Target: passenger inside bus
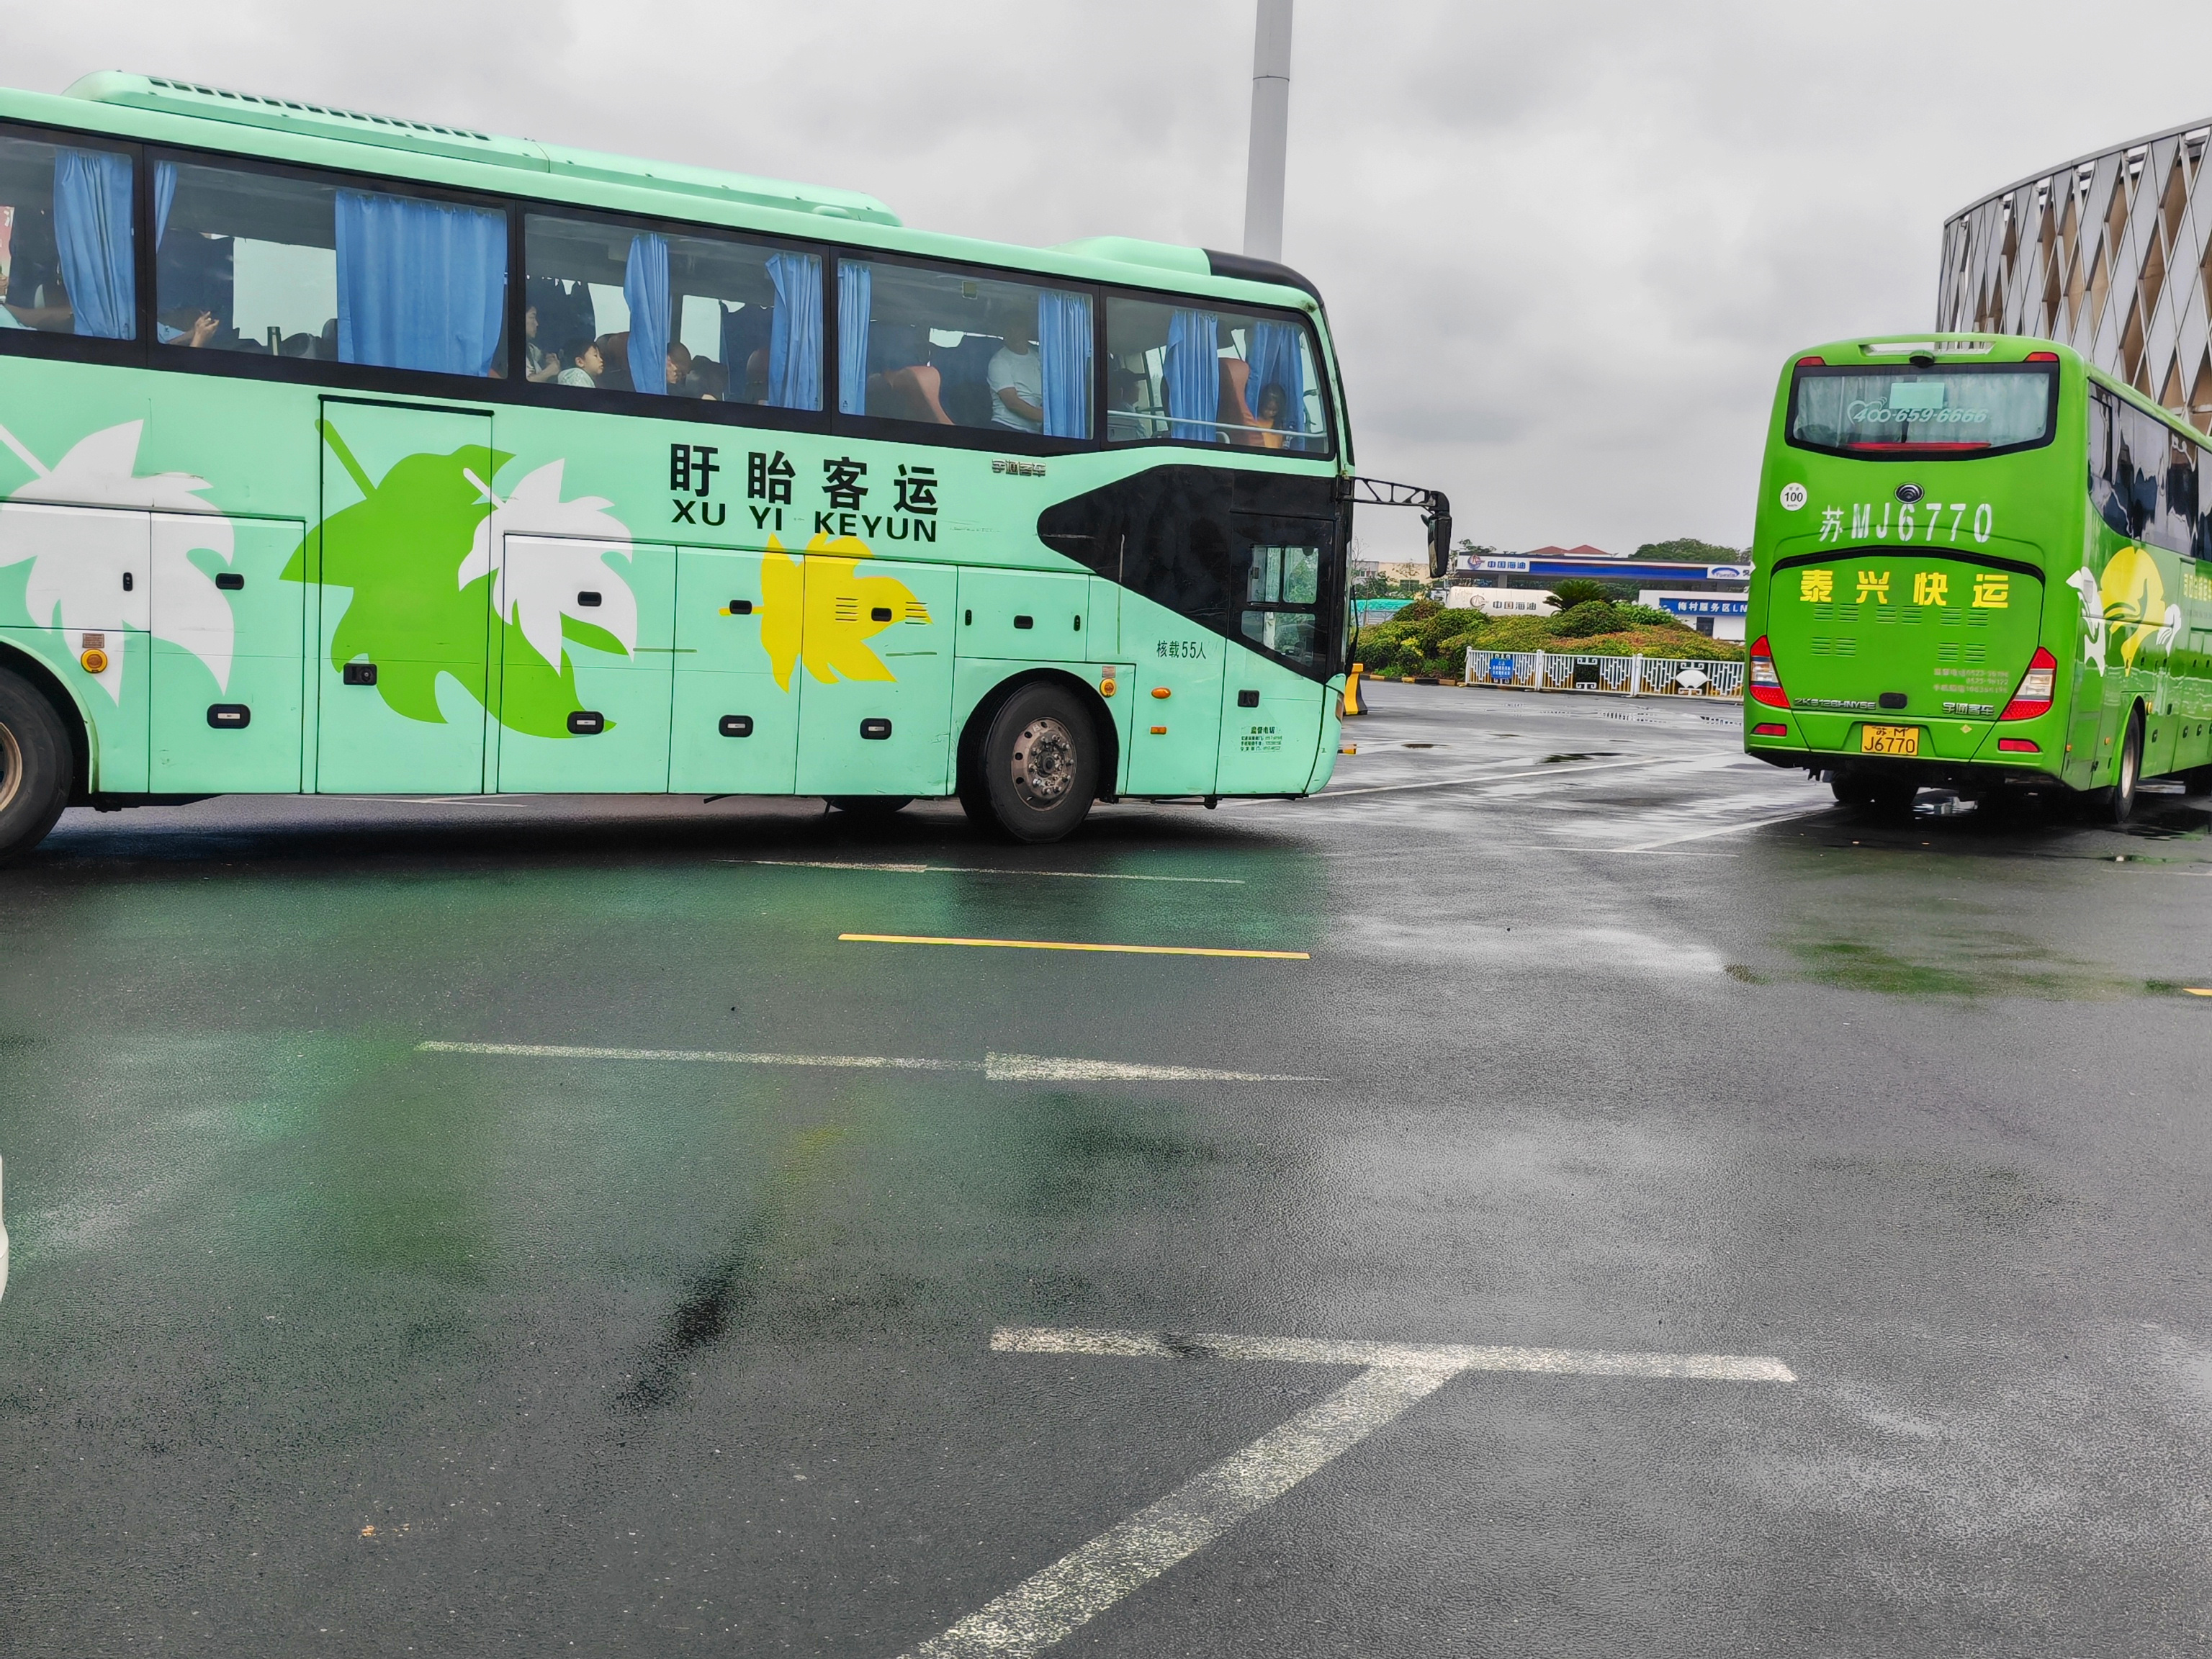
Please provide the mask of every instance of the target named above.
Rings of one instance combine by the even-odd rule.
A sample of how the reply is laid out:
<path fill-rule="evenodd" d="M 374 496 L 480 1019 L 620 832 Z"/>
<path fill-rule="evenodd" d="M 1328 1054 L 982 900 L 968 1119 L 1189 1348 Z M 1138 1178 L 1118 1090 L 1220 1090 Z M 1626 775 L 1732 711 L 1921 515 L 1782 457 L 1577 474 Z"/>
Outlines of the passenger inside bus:
<path fill-rule="evenodd" d="M 997 329 L 1003 343 L 990 360 L 986 380 L 993 398 L 992 417 L 994 423 L 1026 433 L 1042 433 L 1044 427 L 1042 376 L 1040 354 L 1031 348 L 1037 325 L 1035 312 L 1025 312 L 1018 304 L 1010 303 L 1000 307 Z"/>
<path fill-rule="evenodd" d="M 560 372 L 561 363 L 559 357 L 539 344 L 540 316 L 538 307 L 533 303 L 526 306 L 525 314 L 525 372 L 526 379 L 535 383 L 544 384 L 552 382 Z"/>
<path fill-rule="evenodd" d="M 570 342 L 564 347 L 562 354 L 569 366 L 560 370 L 556 382 L 562 386 L 577 389 L 595 389 L 599 383 L 596 376 L 604 370 L 604 361 L 597 341 L 586 336 Z"/>

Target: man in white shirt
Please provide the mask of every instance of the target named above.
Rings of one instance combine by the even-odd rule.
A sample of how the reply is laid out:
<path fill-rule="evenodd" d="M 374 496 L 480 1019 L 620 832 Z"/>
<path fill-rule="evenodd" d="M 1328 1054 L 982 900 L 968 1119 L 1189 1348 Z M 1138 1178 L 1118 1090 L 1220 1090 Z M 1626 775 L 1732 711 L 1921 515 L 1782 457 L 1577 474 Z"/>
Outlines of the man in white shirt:
<path fill-rule="evenodd" d="M 987 382 L 992 396 L 992 422 L 1014 430 L 1034 434 L 1043 432 L 1042 380 L 1040 354 L 1034 349 L 1035 314 L 1026 307 L 1009 305 L 998 322 L 1004 343 L 991 359 L 987 369 Z"/>

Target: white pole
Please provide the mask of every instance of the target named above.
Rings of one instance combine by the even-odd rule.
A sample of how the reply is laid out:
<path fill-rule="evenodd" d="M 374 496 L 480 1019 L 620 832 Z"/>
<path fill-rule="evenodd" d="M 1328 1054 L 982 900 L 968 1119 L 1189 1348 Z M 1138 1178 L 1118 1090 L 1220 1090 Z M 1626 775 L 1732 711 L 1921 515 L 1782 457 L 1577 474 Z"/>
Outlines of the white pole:
<path fill-rule="evenodd" d="M 1257 0 L 1243 252 L 1249 257 L 1279 262 L 1282 257 L 1282 231 L 1285 173 L 1293 0 Z"/>

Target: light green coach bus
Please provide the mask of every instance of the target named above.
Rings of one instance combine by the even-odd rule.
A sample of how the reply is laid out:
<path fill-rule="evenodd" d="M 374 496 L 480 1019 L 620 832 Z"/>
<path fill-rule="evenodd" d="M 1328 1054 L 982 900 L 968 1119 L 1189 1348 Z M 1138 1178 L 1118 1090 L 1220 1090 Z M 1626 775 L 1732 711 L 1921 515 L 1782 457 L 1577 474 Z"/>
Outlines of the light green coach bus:
<path fill-rule="evenodd" d="M 2058 797 L 2093 817 L 2124 821 L 2143 778 L 2181 775 L 2192 788 L 2212 786 L 2212 476 L 2204 435 L 2061 344 L 2016 337 L 1924 336 L 1831 343 L 1796 356 L 1781 378 L 1762 476 L 1747 617 L 1747 750 L 1772 763 L 1829 773 L 1838 799 L 1901 811 L 1922 786 L 1947 786 L 1972 798 L 2018 791 Z"/>
<path fill-rule="evenodd" d="M 1036 251 L 911 231 L 871 198 L 134 76 L 97 74 L 58 97 L 0 92 L 0 857 L 36 844 L 68 803 L 111 808 L 237 793 L 642 792 L 821 796 L 857 812 L 956 794 L 979 824 L 1032 842 L 1066 836 L 1097 799 L 1302 796 L 1328 779 L 1337 751 L 1352 501 L 1421 505 L 1449 546 L 1442 497 L 1357 478 L 1324 311 L 1310 283 L 1279 264 L 1111 237 Z"/>

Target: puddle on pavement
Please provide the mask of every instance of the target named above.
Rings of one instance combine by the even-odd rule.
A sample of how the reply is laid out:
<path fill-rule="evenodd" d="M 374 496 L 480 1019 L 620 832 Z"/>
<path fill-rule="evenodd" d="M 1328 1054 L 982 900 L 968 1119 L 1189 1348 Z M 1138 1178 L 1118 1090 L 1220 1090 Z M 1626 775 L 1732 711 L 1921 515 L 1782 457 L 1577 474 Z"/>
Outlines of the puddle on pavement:
<path fill-rule="evenodd" d="M 1827 1157 L 1812 1159 L 1809 1167 L 1832 1188 L 1850 1190 L 1859 1202 L 1884 1209 L 1898 1204 L 1924 1225 L 1932 1208 L 1940 1208 L 1970 1221 L 1999 1228 L 2022 1224 L 2067 1206 L 2069 1200 L 2027 1171 L 2002 1166 L 1977 1168 L 1914 1158 Z"/>
<path fill-rule="evenodd" d="M 2056 1000 L 2104 1000 L 2145 994 L 2143 981 L 2118 977 L 2095 964 L 2056 955 L 2039 941 L 2018 933 L 1994 931 L 1930 936 L 1926 954 L 1916 958 L 1863 939 L 1831 938 L 1799 939 L 1787 946 L 1806 970 L 1802 976 L 1820 983 L 1896 996 L 1969 1001 L 1995 997 L 2028 997 Z"/>

